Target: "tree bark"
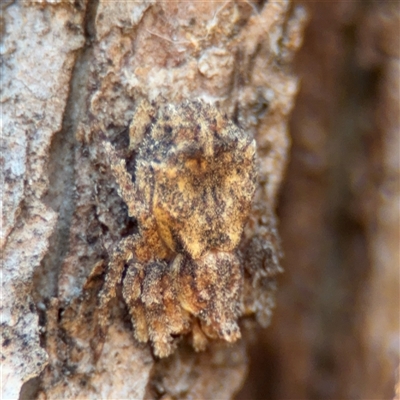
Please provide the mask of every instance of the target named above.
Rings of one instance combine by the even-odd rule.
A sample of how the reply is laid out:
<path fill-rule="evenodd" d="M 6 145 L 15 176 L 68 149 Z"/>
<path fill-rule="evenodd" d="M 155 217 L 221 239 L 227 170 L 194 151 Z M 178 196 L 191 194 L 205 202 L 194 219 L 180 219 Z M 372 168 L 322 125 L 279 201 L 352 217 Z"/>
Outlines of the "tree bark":
<path fill-rule="evenodd" d="M 271 246 L 272 253 L 279 253 L 274 214 L 278 191 L 286 164 L 289 145 L 288 119 L 298 87 L 296 78 L 290 72 L 292 57 L 300 45 L 305 13 L 301 7 L 292 7 L 288 1 L 267 3 L 237 2 L 154 2 L 62 1 L 2 2 L 3 58 L 3 152 L 4 193 L 2 243 L 4 261 L 2 318 L 3 356 L 3 399 L 94 398 L 232 398 L 242 385 L 247 370 L 246 338 L 230 347 L 216 342 L 204 353 L 197 353 L 183 344 L 171 358 L 159 361 L 152 356 L 150 348 L 135 342 L 124 302 L 116 301 L 112 309 L 111 326 L 106 339 L 96 336 L 97 295 L 101 287 L 108 257 L 115 244 L 134 227 L 101 155 L 104 136 L 122 146 L 127 140 L 127 130 L 136 105 L 143 98 L 178 103 L 184 100 L 203 99 L 213 103 L 257 140 L 259 161 L 259 184 L 255 201 L 259 206 L 245 235 L 253 235 L 258 229 Z M 280 265 L 271 263 L 269 282 L 260 292 L 258 308 L 262 309 L 264 325 L 268 323 L 274 303 L 275 279 Z M 105 340 L 101 356 L 94 354 L 92 343 Z"/>
<path fill-rule="evenodd" d="M 165 399 L 257 399 L 359 398 L 390 399 L 399 398 L 399 209 L 399 89 L 400 85 L 399 38 L 400 14 L 396 3 L 310 2 L 242 2 L 132 2 L 96 0 L 9 1 L 1 2 L 2 64 L 2 225 L 0 241 L 2 262 L 2 399 L 104 398 Z M 98 299 L 110 253 L 119 239 L 136 229 L 136 223 L 128 214 L 102 156 L 104 137 L 121 149 L 128 141 L 128 126 L 141 99 L 167 102 L 202 99 L 216 105 L 257 140 L 260 172 L 255 204 L 244 236 L 261 235 L 276 258 L 281 250 L 276 230 L 275 207 L 280 220 L 285 272 L 275 297 L 275 280 L 280 269 L 277 262 L 270 265 L 267 285 L 255 289 L 264 324 L 268 324 L 277 297 L 272 326 L 264 331 L 250 317 L 240 321 L 244 339 L 231 346 L 215 342 L 204 352 L 196 354 L 184 340 L 173 356 L 160 360 L 154 357 L 149 346 L 135 342 L 127 309 L 119 294 L 113 305 L 107 338 L 100 337 L 96 328 Z M 101 355 L 96 354 L 92 344 L 104 341 Z M 299 51 L 308 14 L 303 48 Z"/>
<path fill-rule="evenodd" d="M 302 82 L 290 123 L 292 146 L 290 161 L 279 204 L 278 214 L 285 258 L 283 264 L 285 270 L 277 295 L 277 307 L 272 325 L 254 345 L 248 380 L 242 394 L 244 399 L 329 399 L 397 399 L 394 382 L 398 381 L 400 323 L 399 318 L 399 241 L 400 156 L 399 95 L 400 76 L 399 41 L 400 17 L 398 3 L 384 2 L 366 4 L 336 1 L 331 3 L 319 2 L 306 4 L 309 20 L 304 36 L 304 44 L 296 56 L 295 69 Z M 261 384 L 260 373 L 271 378 Z"/>

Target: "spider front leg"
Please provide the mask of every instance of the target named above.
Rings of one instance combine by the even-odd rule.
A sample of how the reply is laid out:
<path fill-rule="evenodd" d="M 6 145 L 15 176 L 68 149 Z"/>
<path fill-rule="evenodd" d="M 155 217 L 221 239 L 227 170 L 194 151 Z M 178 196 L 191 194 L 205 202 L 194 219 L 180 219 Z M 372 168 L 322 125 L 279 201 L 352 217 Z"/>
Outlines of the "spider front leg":
<path fill-rule="evenodd" d="M 133 256 L 135 247 L 137 247 L 140 240 L 140 235 L 133 235 L 125 238 L 120 242 L 113 252 L 110 259 L 104 284 L 99 296 L 100 301 L 99 322 L 100 332 L 103 337 L 105 337 L 107 333 L 109 324 L 109 303 L 116 295 L 116 285 L 120 282 L 125 265 Z"/>
<path fill-rule="evenodd" d="M 110 326 L 110 313 L 109 306 L 110 302 L 116 295 L 116 285 L 120 282 L 126 262 L 132 258 L 134 254 L 134 250 L 141 241 L 141 237 L 138 235 L 133 235 L 125 238 L 120 242 L 111 255 L 106 274 L 105 280 L 102 288 L 99 294 L 99 310 L 97 314 L 97 326 L 98 334 L 95 335 L 96 338 L 100 338 L 102 340 L 94 340 L 92 343 L 92 347 L 94 351 L 94 355 L 96 360 L 99 358 L 102 352 L 104 342 L 107 335 L 109 324 Z"/>
<path fill-rule="evenodd" d="M 201 259 L 197 260 L 187 259 L 183 262 L 178 274 L 178 283 L 180 287 L 180 301 L 184 308 L 194 315 L 199 318 L 202 330 L 210 338 L 220 338 L 230 342 L 234 342 L 241 337 L 240 330 L 236 320 L 242 315 L 242 296 L 241 289 L 243 285 L 243 271 L 236 255 L 231 253 L 217 252 L 210 252 Z"/>
<path fill-rule="evenodd" d="M 128 265 L 128 269 L 125 277 L 123 281 L 123 289 L 122 293 L 129 310 L 131 317 L 136 339 L 140 342 L 146 343 L 148 340 L 148 330 L 145 307 L 141 299 L 142 289 L 142 284 L 144 276 L 144 272 L 143 267 L 138 263 L 132 262 Z"/>
<path fill-rule="evenodd" d="M 143 342 L 151 341 L 153 345 L 154 354 L 159 357 L 165 357 L 171 354 L 174 350 L 176 346 L 176 341 L 173 336 L 184 333 L 190 330 L 191 319 L 188 313 L 182 309 L 177 296 L 177 289 L 174 282 L 174 277 L 170 266 L 165 262 L 157 261 L 150 262 L 144 267 L 137 263 L 132 263 L 129 267 L 123 283 L 123 295 L 129 309 L 131 315 L 136 337 L 138 341 Z"/>
<path fill-rule="evenodd" d="M 112 173 L 118 185 L 118 193 L 127 205 L 129 215 L 139 217 L 144 214 L 146 210 L 140 197 L 136 185 L 132 182 L 132 177 L 126 168 L 125 160 L 120 158 L 112 145 L 108 142 L 104 142 L 105 151 L 108 157 Z"/>

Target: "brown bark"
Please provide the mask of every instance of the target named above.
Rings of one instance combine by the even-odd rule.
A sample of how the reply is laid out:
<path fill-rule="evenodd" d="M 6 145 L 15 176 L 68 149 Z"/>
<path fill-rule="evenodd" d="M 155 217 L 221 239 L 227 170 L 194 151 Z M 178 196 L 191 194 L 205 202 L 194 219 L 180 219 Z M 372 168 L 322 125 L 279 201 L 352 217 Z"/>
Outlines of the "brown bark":
<path fill-rule="evenodd" d="M 231 399 L 249 375 L 237 399 L 268 399 L 349 398 L 388 399 L 399 398 L 399 197 L 399 112 L 400 70 L 399 53 L 400 17 L 397 3 L 318 2 L 305 4 L 309 18 L 303 46 L 294 62 L 301 85 L 290 124 L 293 143 L 289 166 L 287 125 L 299 83 L 290 71 L 293 57 L 301 43 L 305 10 L 287 2 L 128 2 L 43 0 L 30 2 L 6 1 L 1 3 L 2 61 L 2 239 L 2 394 L 6 399 L 98 398 Z M 222 110 L 257 139 L 260 162 L 260 183 L 255 200 L 266 208 L 253 214 L 246 235 L 258 221 L 272 219 L 274 206 L 278 208 L 285 261 L 272 326 L 263 331 L 248 319 L 241 323 L 245 338 L 231 347 L 216 342 L 204 353 L 196 353 L 183 341 L 174 355 L 161 361 L 154 358 L 149 347 L 135 342 L 126 307 L 121 298 L 113 303 L 111 325 L 100 356 L 94 353 L 93 342 L 105 340 L 96 333 L 97 300 L 110 251 L 120 238 L 135 229 L 102 158 L 100 132 L 119 146 L 124 146 L 136 103 L 143 98 L 154 100 L 159 96 L 175 104 L 186 98 L 218 101 Z M 271 315 L 275 296 L 274 290 L 264 292 L 265 319 Z M 286 182 L 277 196 L 286 166 Z"/>
<path fill-rule="evenodd" d="M 277 306 L 271 328 L 254 345 L 248 381 L 241 398 L 266 399 L 325 399 L 393 399 L 395 382 L 398 378 L 399 350 L 399 195 L 399 114 L 400 72 L 399 51 L 400 17 L 398 4 L 390 2 L 368 3 L 338 2 L 306 4 L 310 19 L 304 37 L 304 44 L 296 58 L 296 69 L 302 83 L 291 121 L 293 144 L 290 161 L 279 204 L 280 229 L 285 256 L 283 263 L 285 270 L 278 293 Z M 267 383 L 261 384 L 257 371 L 263 371 Z"/>
<path fill-rule="evenodd" d="M 135 221 L 130 219 L 102 158 L 102 144 L 105 137 L 122 147 L 128 136 L 127 130 L 136 105 L 142 98 L 178 103 L 185 99 L 200 99 L 219 104 L 219 108 L 257 140 L 260 171 L 256 201 L 259 206 L 245 235 L 260 233 L 270 243 L 272 255 L 278 251 L 273 210 L 286 162 L 289 142 L 287 124 L 298 83 L 289 71 L 292 57 L 300 44 L 304 12 L 288 3 L 216 2 L 118 2 L 76 1 L 3 2 L 2 19 L 5 83 L 3 100 L 4 122 L 4 171 L 5 175 L 2 242 L 5 271 L 2 327 L 4 352 L 4 398 L 76 398 L 231 398 L 240 387 L 245 377 L 247 362 L 244 339 L 231 347 L 216 342 L 206 352 L 197 354 L 183 342 L 172 357 L 161 361 L 153 357 L 149 347 L 136 343 L 123 301 L 114 301 L 107 338 L 97 337 L 97 296 L 102 284 L 109 254 L 116 243 L 135 228 Z M 274 301 L 274 278 L 279 266 L 272 261 L 268 286 L 260 292 L 258 308 L 262 308 L 262 323 L 268 324 Z M 101 354 L 95 353 L 93 343 L 105 341 Z"/>

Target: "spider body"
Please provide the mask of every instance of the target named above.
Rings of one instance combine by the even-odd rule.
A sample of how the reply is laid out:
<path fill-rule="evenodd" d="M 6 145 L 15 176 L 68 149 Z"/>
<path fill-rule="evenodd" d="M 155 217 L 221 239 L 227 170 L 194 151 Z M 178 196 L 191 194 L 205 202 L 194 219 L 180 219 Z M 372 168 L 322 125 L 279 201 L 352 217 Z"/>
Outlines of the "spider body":
<path fill-rule="evenodd" d="M 124 238 L 118 245 L 111 256 L 105 284 L 101 294 L 101 304 L 104 309 L 115 294 L 115 286 L 121 279 L 125 265 L 127 270 L 123 283 L 123 295 L 131 314 L 136 338 L 143 342 L 151 341 L 156 355 L 160 357 L 168 356 L 175 348 L 177 335 L 192 333 L 193 346 L 197 351 L 205 348 L 208 339 L 217 338 L 232 342 L 241 337 L 237 321 L 242 312 L 243 269 L 236 253 L 251 206 L 256 186 L 256 150 L 255 141 L 212 106 L 199 101 L 193 102 L 187 101 L 177 106 L 169 105 L 156 109 L 148 103 L 142 103 L 138 108 L 130 128 L 130 148 L 137 151 L 135 182 L 127 171 L 124 162 L 108 142 L 105 146 L 111 168 L 119 187 L 119 193 L 128 206 L 129 214 L 137 219 L 140 233 Z M 107 323 L 103 317 L 103 326 Z"/>

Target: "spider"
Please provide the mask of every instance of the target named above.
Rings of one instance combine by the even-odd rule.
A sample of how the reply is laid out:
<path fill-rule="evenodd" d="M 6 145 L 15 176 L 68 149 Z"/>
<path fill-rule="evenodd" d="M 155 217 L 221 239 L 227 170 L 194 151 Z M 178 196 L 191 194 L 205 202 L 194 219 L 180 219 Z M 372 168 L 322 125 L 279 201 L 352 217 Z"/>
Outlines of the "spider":
<path fill-rule="evenodd" d="M 127 205 L 129 214 L 138 221 L 138 233 L 122 239 L 111 255 L 104 285 L 100 294 L 100 309 L 106 309 L 110 300 L 116 295 L 116 286 L 122 279 L 122 293 L 130 313 L 136 339 L 141 342 L 151 341 L 155 356 L 166 357 L 173 352 L 181 335 L 190 334 L 194 349 L 199 351 L 205 348 L 209 339 L 221 339 L 231 343 L 241 337 L 238 322 L 243 310 L 243 267 L 236 253 L 252 203 L 257 177 L 255 141 L 216 108 L 201 101 L 186 101 L 178 105 L 169 104 L 156 107 L 144 100 L 138 107 L 130 127 L 130 150 L 137 152 L 134 182 L 123 161 L 110 143 L 105 142 L 105 150 L 112 173 L 119 187 L 118 193 Z M 104 312 L 100 324 L 105 330 L 108 322 Z"/>

